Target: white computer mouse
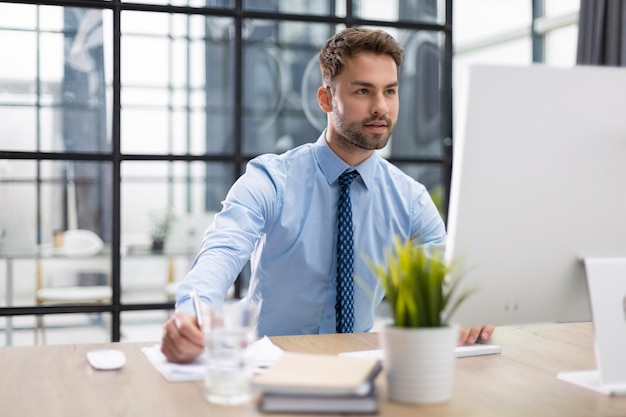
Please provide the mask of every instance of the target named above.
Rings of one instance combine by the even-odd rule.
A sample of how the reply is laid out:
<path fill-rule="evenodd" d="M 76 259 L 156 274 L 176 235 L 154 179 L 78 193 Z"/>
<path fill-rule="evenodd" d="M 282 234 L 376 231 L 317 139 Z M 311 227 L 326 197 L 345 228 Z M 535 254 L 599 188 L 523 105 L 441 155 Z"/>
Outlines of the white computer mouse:
<path fill-rule="evenodd" d="M 102 350 L 96 350 L 87 352 L 87 359 L 91 366 L 99 370 L 113 370 L 118 369 L 124 366 L 126 362 L 126 357 L 122 351 L 113 349 L 104 349 Z"/>

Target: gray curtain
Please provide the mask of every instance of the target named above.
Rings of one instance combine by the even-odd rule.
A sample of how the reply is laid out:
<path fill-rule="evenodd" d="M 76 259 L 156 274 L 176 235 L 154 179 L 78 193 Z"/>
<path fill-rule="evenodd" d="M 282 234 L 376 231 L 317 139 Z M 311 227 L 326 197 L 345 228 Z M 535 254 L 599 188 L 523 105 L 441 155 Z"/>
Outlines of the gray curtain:
<path fill-rule="evenodd" d="M 617 66 L 626 66 L 626 0 L 581 0 L 579 18 L 579 25 L 577 59 L 577 64 Z"/>

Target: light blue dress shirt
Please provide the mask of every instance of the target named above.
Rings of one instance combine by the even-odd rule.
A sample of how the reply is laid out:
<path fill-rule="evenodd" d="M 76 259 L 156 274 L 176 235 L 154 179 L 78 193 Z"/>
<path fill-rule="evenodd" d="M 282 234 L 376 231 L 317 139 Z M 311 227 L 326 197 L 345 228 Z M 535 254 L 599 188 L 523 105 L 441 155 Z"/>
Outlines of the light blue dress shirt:
<path fill-rule="evenodd" d="M 224 202 L 222 211 L 215 216 L 213 224 L 206 230 L 202 247 L 189 272 L 177 289 L 177 310 L 194 314 L 189 291 L 195 287 L 203 301 L 220 303 L 247 261 L 251 260 L 251 278 L 248 292 L 243 301 L 254 300 L 260 304 L 257 330 L 259 336 L 335 333 L 336 271 L 336 223 L 339 192 L 338 178 L 346 169 L 353 169 L 339 158 L 327 145 L 324 132 L 315 143 L 305 144 L 280 155 L 262 155 L 250 161 L 245 172 L 231 188 Z M 360 174 L 352 184 L 351 193 L 354 230 L 354 285 L 355 332 L 369 331 L 373 327 L 376 308 L 384 296 L 381 286 L 364 261 L 363 254 L 377 263 L 385 260 L 385 249 L 391 248 L 394 237 L 417 239 L 425 245 L 444 245 L 446 236 L 444 224 L 426 188 L 375 153 L 356 168 Z"/>

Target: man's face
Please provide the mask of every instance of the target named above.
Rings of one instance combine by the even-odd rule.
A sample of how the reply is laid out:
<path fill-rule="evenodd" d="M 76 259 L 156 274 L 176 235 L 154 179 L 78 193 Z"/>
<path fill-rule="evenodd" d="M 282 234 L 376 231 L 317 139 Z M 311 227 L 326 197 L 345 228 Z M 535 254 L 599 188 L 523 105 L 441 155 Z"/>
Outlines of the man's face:
<path fill-rule="evenodd" d="M 342 73 L 335 78 L 335 84 L 332 93 L 332 111 L 331 116 L 332 124 L 338 139 L 343 146 L 350 145 L 366 150 L 382 149 L 387 143 L 397 120 L 399 106 L 397 68 L 395 61 L 389 55 L 378 55 L 371 53 L 362 53 L 347 61 Z"/>

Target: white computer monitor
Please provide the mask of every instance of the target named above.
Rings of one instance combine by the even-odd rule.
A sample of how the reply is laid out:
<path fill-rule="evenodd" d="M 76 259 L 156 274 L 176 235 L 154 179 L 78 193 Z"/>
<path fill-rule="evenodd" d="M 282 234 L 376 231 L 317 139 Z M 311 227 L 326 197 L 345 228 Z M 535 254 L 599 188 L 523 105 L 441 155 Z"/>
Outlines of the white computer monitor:
<path fill-rule="evenodd" d="M 465 325 L 534 323 L 591 320 L 591 304 L 598 352 L 613 350 L 611 343 L 618 344 L 620 357 L 626 346 L 626 318 L 624 314 L 626 289 L 626 69 L 592 67 L 554 68 L 538 65 L 525 67 L 477 66 L 471 69 L 465 128 L 455 142 L 448 225 L 449 239 L 445 257 L 459 261 L 465 284 L 479 288 L 456 313 L 453 320 Z M 626 385 L 626 361 L 620 361 L 614 378 L 598 363 L 605 385 Z M 600 289 L 592 292 L 587 285 L 595 281 Z M 613 342 L 604 342 L 602 335 L 610 336 Z"/>

